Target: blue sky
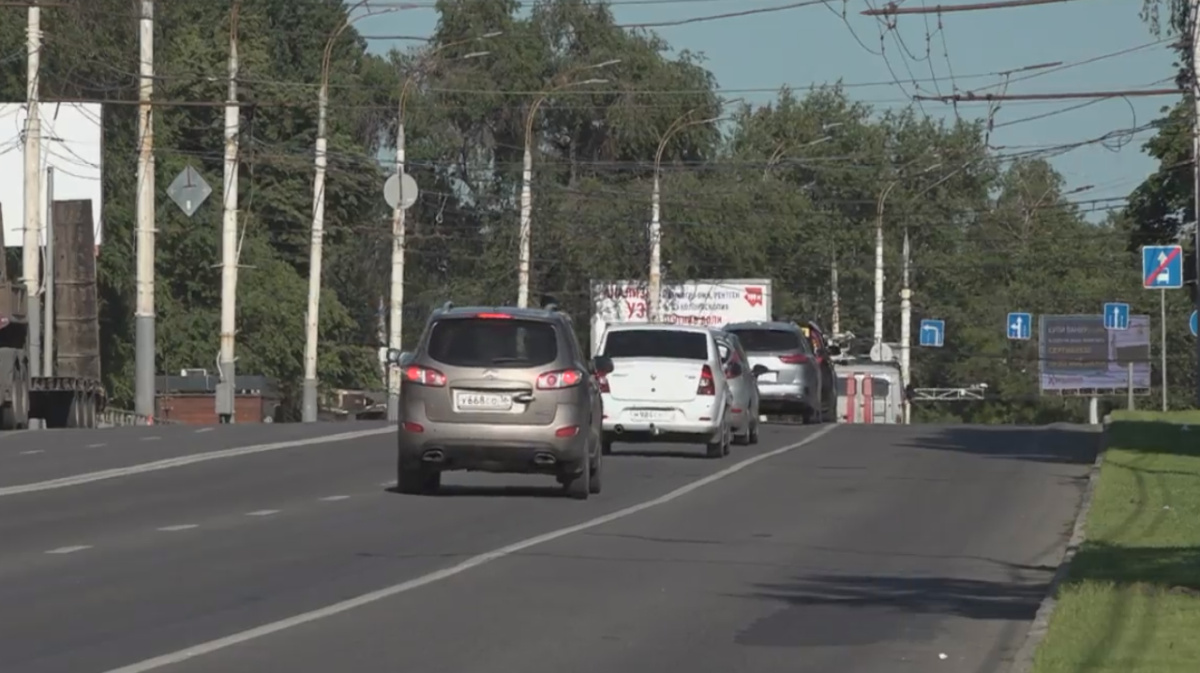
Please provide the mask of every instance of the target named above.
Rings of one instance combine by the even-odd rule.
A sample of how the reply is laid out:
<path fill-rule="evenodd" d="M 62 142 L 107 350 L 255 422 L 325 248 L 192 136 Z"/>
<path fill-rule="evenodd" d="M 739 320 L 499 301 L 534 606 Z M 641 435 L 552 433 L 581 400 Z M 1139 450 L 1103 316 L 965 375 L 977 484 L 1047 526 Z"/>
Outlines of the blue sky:
<path fill-rule="evenodd" d="M 935 15 L 897 16 L 895 31 L 888 31 L 878 18 L 859 16 L 858 11 L 883 4 L 878 0 L 851 0 L 773 10 L 801 3 L 784 0 L 614 0 L 610 5 L 621 24 L 656 24 L 751 11 L 748 15 L 651 27 L 675 48 L 702 52 L 722 91 L 752 103 L 768 103 L 783 84 L 798 88 L 842 80 L 853 97 L 879 107 L 904 107 L 913 93 L 931 95 L 970 91 L 999 93 L 1004 79 L 994 73 L 1059 61 L 1064 65 L 1014 74 L 1006 92 L 1013 94 L 1173 87 L 1174 56 L 1166 42 L 1154 37 L 1139 17 L 1140 0 L 1078 0 L 1049 5 L 954 13 Z M 1080 142 L 1151 122 L 1175 96 L 1114 99 L 1005 102 L 995 114 L 991 144 L 1004 152 Z M 1140 147 L 1153 133 L 1146 131 L 1135 135 L 1118 135 L 1106 146 L 1093 143 L 1051 159 L 1071 188 L 1093 187 L 1070 197 L 1077 200 L 1124 197 L 1155 168 Z M 364 35 L 429 36 L 438 20 L 431 1 L 413 0 L 414 8 L 362 19 L 355 24 Z M 385 52 L 393 47 L 410 48 L 418 41 L 371 39 L 371 50 Z M 987 104 L 971 103 L 957 106 L 960 116 L 973 118 L 987 115 Z M 924 101 L 923 110 L 935 116 L 955 115 L 953 105 Z M 902 7 L 935 6 L 935 0 L 907 0 Z M 960 4 L 977 0 L 948 0 L 941 4 Z"/>

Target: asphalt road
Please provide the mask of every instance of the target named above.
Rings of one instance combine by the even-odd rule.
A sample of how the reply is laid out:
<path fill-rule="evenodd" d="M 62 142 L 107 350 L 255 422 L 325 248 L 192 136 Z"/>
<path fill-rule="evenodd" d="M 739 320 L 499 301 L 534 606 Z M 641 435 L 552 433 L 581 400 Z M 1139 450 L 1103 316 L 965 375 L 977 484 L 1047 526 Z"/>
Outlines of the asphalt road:
<path fill-rule="evenodd" d="M 1094 452 L 1094 433 L 1059 429 L 826 426 L 764 428 L 762 443 L 719 461 L 699 458 L 700 446 L 679 455 L 633 455 L 627 446 L 606 461 L 605 493 L 584 503 L 562 499 L 549 479 L 454 474 L 444 497 L 400 496 L 386 490 L 394 471 L 391 434 L 259 451 L 47 490 L 0 495 L 0 671 L 7 673 L 169 673 L 488 672 L 811 672 L 997 671 L 1020 643 L 1066 539 Z M 92 432 L 95 441 L 142 452 L 137 433 Z M 154 429 L 180 451 L 220 450 L 197 448 L 200 435 Z M 337 434 L 352 426 L 340 425 L 267 429 L 265 433 Z M 6 471 L 9 441 L 55 442 L 16 435 L 0 442 L 0 474 Z M 55 475 L 72 475 L 73 452 L 63 446 Z M 263 437 L 237 427 L 226 439 L 261 445 Z"/>

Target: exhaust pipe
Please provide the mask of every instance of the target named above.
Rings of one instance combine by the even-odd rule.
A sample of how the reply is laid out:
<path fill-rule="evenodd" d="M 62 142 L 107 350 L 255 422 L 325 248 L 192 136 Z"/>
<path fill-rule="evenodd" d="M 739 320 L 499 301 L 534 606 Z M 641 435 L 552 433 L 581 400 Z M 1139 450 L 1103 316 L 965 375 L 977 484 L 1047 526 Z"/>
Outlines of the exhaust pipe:
<path fill-rule="evenodd" d="M 652 436 L 659 436 L 662 434 L 662 430 L 655 425 L 656 424 L 651 423 L 649 429 Z"/>
<path fill-rule="evenodd" d="M 533 461 L 536 465 L 545 466 L 556 464 L 557 460 L 553 454 L 545 452 L 540 452 L 534 455 Z"/>
<path fill-rule="evenodd" d="M 624 433 L 624 429 L 623 425 L 619 424 L 617 424 L 614 428 L 615 433 L 619 435 Z"/>
<path fill-rule="evenodd" d="M 422 460 L 425 462 L 430 462 L 439 463 L 444 461 L 445 457 L 443 451 L 437 449 L 433 449 L 422 454 Z"/>

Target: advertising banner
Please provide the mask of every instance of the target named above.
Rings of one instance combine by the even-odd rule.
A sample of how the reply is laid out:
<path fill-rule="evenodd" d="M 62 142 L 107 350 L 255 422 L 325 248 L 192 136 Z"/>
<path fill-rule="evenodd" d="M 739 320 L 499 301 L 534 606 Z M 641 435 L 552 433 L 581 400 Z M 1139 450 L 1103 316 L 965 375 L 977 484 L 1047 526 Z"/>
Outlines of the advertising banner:
<path fill-rule="evenodd" d="M 1130 315 L 1128 330 L 1110 330 L 1105 328 L 1102 314 L 1090 315 L 1044 315 L 1040 317 L 1039 351 L 1040 355 L 1040 389 L 1044 392 L 1065 392 L 1083 390 L 1127 390 L 1130 384 L 1128 365 L 1133 364 L 1133 388 L 1138 389 L 1149 389 L 1151 377 L 1150 350 L 1151 329 L 1149 315 Z"/>

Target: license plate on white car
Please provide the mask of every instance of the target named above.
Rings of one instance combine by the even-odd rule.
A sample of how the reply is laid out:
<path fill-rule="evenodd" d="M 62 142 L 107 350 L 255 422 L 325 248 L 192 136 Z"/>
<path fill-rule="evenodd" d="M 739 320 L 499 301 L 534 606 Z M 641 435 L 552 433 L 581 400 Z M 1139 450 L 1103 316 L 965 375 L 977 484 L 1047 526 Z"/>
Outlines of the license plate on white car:
<path fill-rule="evenodd" d="M 454 400 L 456 409 L 460 411 L 507 411 L 511 410 L 513 403 L 512 395 L 500 393 L 488 393 L 456 391 Z"/>
<path fill-rule="evenodd" d="M 778 375 L 777 372 L 767 372 L 756 378 L 759 383 L 776 383 L 778 379 Z"/>
<path fill-rule="evenodd" d="M 674 416 L 673 412 L 669 410 L 638 409 L 628 411 L 630 419 L 634 421 L 653 422 L 660 422 L 672 420 Z"/>

